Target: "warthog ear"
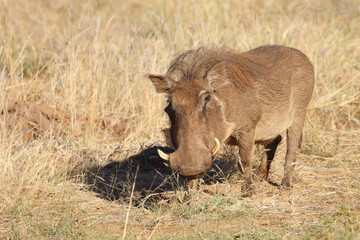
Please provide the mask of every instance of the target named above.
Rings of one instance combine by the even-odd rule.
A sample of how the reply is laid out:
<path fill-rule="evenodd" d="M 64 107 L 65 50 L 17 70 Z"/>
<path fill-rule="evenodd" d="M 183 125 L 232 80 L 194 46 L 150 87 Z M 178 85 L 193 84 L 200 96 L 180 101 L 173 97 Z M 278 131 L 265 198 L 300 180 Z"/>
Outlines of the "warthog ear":
<path fill-rule="evenodd" d="M 175 82 L 175 81 L 168 77 L 160 75 L 148 75 L 149 78 L 153 83 L 158 93 L 170 93 L 173 88 L 174 88 Z"/>
<path fill-rule="evenodd" d="M 216 88 L 221 85 L 227 82 L 228 73 L 227 68 L 226 62 L 222 62 L 215 65 L 208 70 L 207 71 L 204 78 L 209 84 L 211 86 L 214 88 Z"/>

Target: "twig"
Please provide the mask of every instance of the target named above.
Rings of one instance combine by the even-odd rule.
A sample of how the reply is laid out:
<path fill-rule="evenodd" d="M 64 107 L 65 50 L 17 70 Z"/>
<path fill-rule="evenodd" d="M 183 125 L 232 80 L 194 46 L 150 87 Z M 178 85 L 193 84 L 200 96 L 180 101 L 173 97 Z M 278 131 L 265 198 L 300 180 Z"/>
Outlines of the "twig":
<path fill-rule="evenodd" d="M 132 203 L 132 202 L 134 191 L 135 186 L 138 172 L 139 168 L 139 166 L 138 164 L 135 176 L 134 181 L 132 188 L 130 199 L 128 210 L 126 216 L 125 224 L 123 233 L 123 237 L 122 239 L 124 240 L 126 236 L 126 234 L 129 218 L 130 211 Z"/>
<path fill-rule="evenodd" d="M 150 240 L 152 236 L 156 230 L 158 226 L 161 222 L 161 218 L 163 217 L 160 217 L 159 220 L 155 226 L 153 230 L 147 239 Z"/>

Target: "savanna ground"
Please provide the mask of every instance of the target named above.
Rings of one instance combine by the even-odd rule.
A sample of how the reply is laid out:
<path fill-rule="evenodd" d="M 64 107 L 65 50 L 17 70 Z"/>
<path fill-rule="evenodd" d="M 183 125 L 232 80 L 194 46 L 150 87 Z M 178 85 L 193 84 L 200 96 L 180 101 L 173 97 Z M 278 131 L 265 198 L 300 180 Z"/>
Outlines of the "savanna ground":
<path fill-rule="evenodd" d="M 283 1 L 115 1 L 106 0 L 88 1 L 0 0 L 0 239 L 244 239 L 360 239 L 360 6 L 359 0 Z M 166 104 L 164 96 L 158 95 L 145 73 L 164 73 L 172 56 L 178 52 L 205 44 L 224 45 L 243 51 L 265 44 L 281 44 L 297 48 L 305 53 L 315 66 L 316 83 L 304 130 L 304 143 L 294 175 L 294 186 L 292 190 L 281 190 L 266 182 L 256 182 L 256 194 L 249 198 L 241 198 L 242 177 L 235 171 L 236 149 L 225 146 L 216 158 L 214 167 L 202 183 L 200 191 L 184 191 L 183 181 L 162 164 L 156 153 L 156 146 L 167 146 L 161 131 L 169 124 L 163 110 Z M 285 147 L 281 144 L 271 170 L 271 179 L 275 184 L 281 182 Z M 256 160 L 260 158 L 261 150 L 257 149 Z"/>

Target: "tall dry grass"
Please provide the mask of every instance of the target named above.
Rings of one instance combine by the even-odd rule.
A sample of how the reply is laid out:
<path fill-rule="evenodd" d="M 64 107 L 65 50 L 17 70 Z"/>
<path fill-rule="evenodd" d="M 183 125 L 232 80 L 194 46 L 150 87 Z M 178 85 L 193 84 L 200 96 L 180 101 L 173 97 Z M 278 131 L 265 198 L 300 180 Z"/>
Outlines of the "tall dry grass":
<path fill-rule="evenodd" d="M 60 1 L 22 0 L 18 1 L 2 0 L 0 6 L 0 106 L 4 108 L 9 100 L 25 100 L 44 104 L 70 113 L 71 121 L 63 134 L 51 130 L 32 141 L 22 141 L 22 133 L 16 129 L 6 129 L 4 121 L 0 123 L 0 236 L 9 239 L 30 239 L 95 238 L 106 235 L 107 228 L 97 221 L 98 217 L 118 211 L 120 220 L 112 222 L 116 228 L 124 225 L 123 220 L 128 206 L 98 199 L 81 185 L 69 177 L 69 172 L 76 168 L 83 168 L 84 152 L 88 154 L 87 159 L 98 164 L 106 162 L 107 157 L 118 146 L 121 159 L 134 153 L 142 146 L 156 143 L 165 144 L 160 130 L 168 123 L 163 111 L 165 104 L 164 98 L 156 93 L 152 85 L 144 75 L 148 73 L 164 73 L 172 56 L 180 51 L 208 44 L 225 45 L 240 51 L 244 51 L 263 44 L 281 44 L 297 48 L 304 52 L 315 66 L 316 84 L 305 127 L 305 144 L 310 152 L 307 158 L 320 159 L 324 165 L 329 162 L 351 171 L 359 166 L 360 106 L 360 1 L 343 1 L 223 1 L 129 1 L 104 0 L 94 1 Z M 99 131 L 94 124 L 95 119 L 106 119 L 113 123 L 124 123 L 129 127 L 120 141 L 112 140 L 111 131 Z M 163 219 L 150 212 L 147 217 L 156 223 Z M 132 219 L 137 218 L 138 209 L 132 209 Z M 152 237 L 158 238 L 162 237 L 151 231 Z"/>

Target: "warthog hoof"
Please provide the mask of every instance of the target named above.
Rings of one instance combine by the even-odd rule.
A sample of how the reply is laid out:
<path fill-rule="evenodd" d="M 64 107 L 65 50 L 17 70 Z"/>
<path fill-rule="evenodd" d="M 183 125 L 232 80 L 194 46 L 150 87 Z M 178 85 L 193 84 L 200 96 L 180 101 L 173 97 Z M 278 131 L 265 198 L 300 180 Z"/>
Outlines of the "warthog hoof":
<path fill-rule="evenodd" d="M 283 189 L 291 189 L 292 187 L 291 179 L 286 177 L 282 180 L 281 187 Z"/>
<path fill-rule="evenodd" d="M 246 198 L 247 197 L 251 197 L 255 192 L 255 187 L 252 179 L 248 180 L 245 180 L 245 184 L 242 186 L 242 190 L 241 190 L 243 194 L 242 193 L 242 197 Z"/>

